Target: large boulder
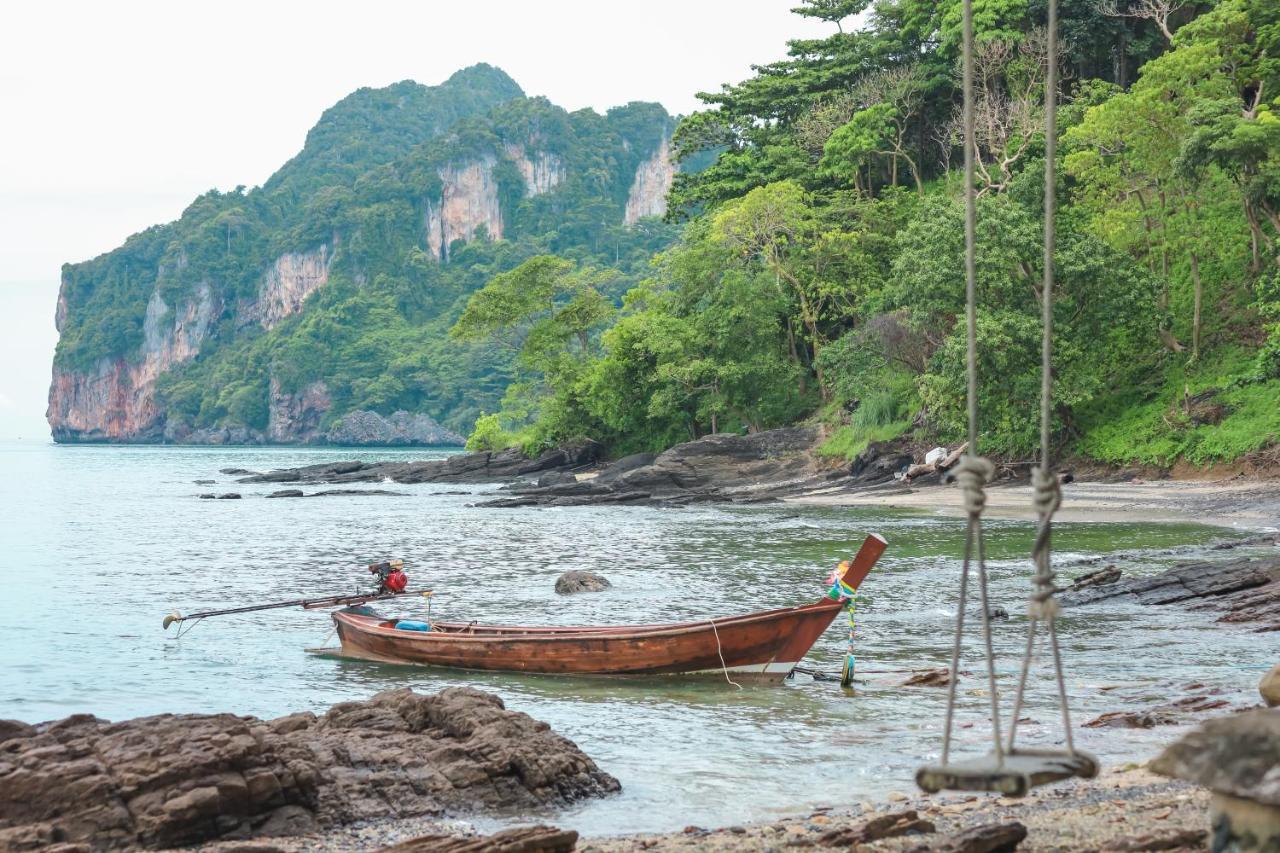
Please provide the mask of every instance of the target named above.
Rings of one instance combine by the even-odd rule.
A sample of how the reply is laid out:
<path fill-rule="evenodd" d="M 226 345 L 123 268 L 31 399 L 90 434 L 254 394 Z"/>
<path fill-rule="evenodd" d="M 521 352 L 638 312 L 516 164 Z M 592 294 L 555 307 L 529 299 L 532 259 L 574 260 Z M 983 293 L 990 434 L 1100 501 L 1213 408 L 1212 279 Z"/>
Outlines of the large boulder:
<path fill-rule="evenodd" d="M 451 688 L 430 696 L 403 689 L 379 693 L 370 700 L 337 704 L 322 716 L 302 712 L 272 721 L 230 715 L 163 715 L 112 723 L 84 714 L 32 727 L 10 722 L 0 723 L 0 850 L 22 850 L 75 841 L 96 850 L 193 845 L 220 838 L 311 833 L 331 826 L 378 818 L 399 818 L 482 809 L 535 809 L 619 791 L 619 783 L 600 769 L 571 742 L 525 714 L 506 710 L 499 697 L 469 688 Z"/>

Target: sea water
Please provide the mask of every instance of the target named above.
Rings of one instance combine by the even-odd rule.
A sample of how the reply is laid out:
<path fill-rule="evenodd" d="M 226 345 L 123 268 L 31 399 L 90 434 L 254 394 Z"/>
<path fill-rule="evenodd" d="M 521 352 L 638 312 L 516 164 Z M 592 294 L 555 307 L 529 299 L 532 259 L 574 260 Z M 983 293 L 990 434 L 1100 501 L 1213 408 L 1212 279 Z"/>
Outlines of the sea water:
<path fill-rule="evenodd" d="M 497 486 L 362 484 L 353 488 L 393 490 L 404 494 L 264 499 L 281 485 L 241 485 L 219 468 L 262 470 L 343 459 L 398 460 L 446 455 L 444 451 L 66 446 L 28 443 L 0 446 L 0 717 L 37 722 L 83 711 L 111 720 L 165 712 L 231 712 L 268 718 L 402 687 L 428 692 L 463 684 L 500 694 L 507 706 L 548 722 L 622 782 L 621 795 L 538 816 L 589 834 L 721 825 L 911 790 L 914 768 L 938 756 L 946 690 L 898 687 L 909 669 L 947 666 L 950 656 L 963 536 L 963 521 L 925 512 L 799 506 L 476 508 Z M 783 685 L 734 685 L 716 678 L 581 678 L 472 673 L 332 659 L 305 652 L 334 642 L 326 612 L 290 609 L 195 622 L 181 639 L 160 627 L 165 614 L 353 591 L 368 582 L 365 563 L 402 557 L 414 587 L 434 589 L 433 617 L 531 624 L 662 622 L 736 614 L 815 600 L 827 573 L 873 530 L 888 539 L 889 549 L 863 587 L 856 648 L 861 682 L 853 692 L 803 675 Z M 1085 729 L 1078 724 L 1106 711 L 1159 704 L 1196 682 L 1237 704 L 1256 701 L 1255 684 L 1276 650 L 1246 628 L 1218 624 L 1214 612 L 1112 603 L 1067 612 L 1058 627 L 1068 671 L 1076 743 L 1111 765 L 1150 758 L 1177 730 Z M 1220 558 L 1241 553 L 1197 550 L 1239 533 L 1191 524 L 1124 523 L 1058 524 L 1053 542 L 1066 578 L 1106 564 L 1084 560 L 1122 551 L 1125 572 L 1151 573 L 1190 555 Z M 1011 615 L 993 626 L 1006 717 L 1024 638 L 1032 530 L 1028 522 L 987 521 L 992 601 Z M 989 708 L 976 618 L 971 620 L 959 687 L 958 755 L 987 748 Z M 1052 673 L 1042 661 L 1033 671 L 1019 742 L 1046 745 L 1061 739 Z M 805 664 L 821 672 L 839 672 L 847 629 L 841 616 L 818 642 Z M 614 584 L 606 593 L 558 597 L 553 581 L 570 568 L 599 572 Z M 426 602 L 412 598 L 397 615 L 423 619 Z M 240 500 L 201 500 L 198 493 L 242 493 Z"/>

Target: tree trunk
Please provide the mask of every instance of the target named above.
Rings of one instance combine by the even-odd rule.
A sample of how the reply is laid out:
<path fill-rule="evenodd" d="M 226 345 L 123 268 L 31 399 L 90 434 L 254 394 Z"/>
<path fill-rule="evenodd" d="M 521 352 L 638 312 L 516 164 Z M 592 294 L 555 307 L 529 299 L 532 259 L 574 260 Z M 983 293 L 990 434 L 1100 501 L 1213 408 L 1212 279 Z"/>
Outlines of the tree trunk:
<path fill-rule="evenodd" d="M 1193 296 L 1194 300 L 1193 313 L 1192 348 L 1192 360 L 1198 360 L 1200 348 L 1202 301 L 1203 294 L 1202 281 L 1200 276 L 1198 255 L 1197 251 L 1192 250 L 1190 254 L 1190 260 L 1193 285 Z"/>

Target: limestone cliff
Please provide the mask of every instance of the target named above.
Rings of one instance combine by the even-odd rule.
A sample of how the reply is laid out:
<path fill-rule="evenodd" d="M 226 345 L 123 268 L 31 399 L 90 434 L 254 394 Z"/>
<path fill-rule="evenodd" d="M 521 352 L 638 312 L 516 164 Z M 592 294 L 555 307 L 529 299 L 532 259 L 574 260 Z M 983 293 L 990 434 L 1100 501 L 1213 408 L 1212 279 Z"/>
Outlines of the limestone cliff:
<path fill-rule="evenodd" d="M 56 441 L 148 441 L 160 439 L 164 420 L 155 399 L 155 381 L 162 372 L 195 356 L 222 308 L 208 283 L 200 281 L 175 312 L 166 304 L 158 288 L 147 305 L 143 327 L 143 345 L 138 359 L 120 357 L 99 359 L 92 370 L 85 372 L 65 370 L 55 364 L 47 414 Z M 55 319 L 60 332 L 66 320 L 65 299 L 61 297 Z"/>
<path fill-rule="evenodd" d="M 499 204 L 498 185 L 492 173 L 497 160 L 489 155 L 479 160 L 460 165 L 450 164 L 439 171 L 443 187 L 440 201 L 428 201 L 426 209 L 426 242 L 431 256 L 448 261 L 450 246 L 455 240 L 471 240 L 480 226 L 484 226 L 492 239 L 501 239 L 503 231 L 502 211 Z"/>
<path fill-rule="evenodd" d="M 278 257 L 261 281 L 256 302 L 246 313 L 248 319 L 258 322 L 263 328 L 269 330 L 287 317 L 298 312 L 309 295 L 327 282 L 332 254 L 327 244 L 323 244 L 310 252 L 287 253 Z"/>
<path fill-rule="evenodd" d="M 671 188 L 678 167 L 671 156 L 669 139 L 664 138 L 654 153 L 640 164 L 636 171 L 626 204 L 624 218 L 625 224 L 633 224 L 643 217 L 660 216 L 666 214 L 666 197 Z"/>
<path fill-rule="evenodd" d="M 525 146 L 515 143 L 507 143 L 504 150 L 516 166 L 524 180 L 526 196 L 534 196 L 547 193 L 564 181 L 567 175 L 566 167 L 562 158 L 553 153 L 541 151 L 528 155 Z"/>
<path fill-rule="evenodd" d="M 162 294 L 171 279 L 188 265 L 185 257 L 174 265 L 161 265 L 156 274 L 157 287 L 147 304 L 142 327 L 142 345 L 137 357 L 102 358 L 88 371 L 67 370 L 55 364 L 47 414 L 54 439 L 60 442 L 91 441 L 136 442 L 175 440 L 208 443 L 197 433 L 168 428 L 156 397 L 156 380 L 167 370 L 196 356 L 225 309 L 209 282 L 201 281 L 180 301 L 176 311 L 167 304 Z M 257 323 L 267 330 L 300 310 L 305 298 L 326 282 L 331 254 L 326 244 L 312 251 L 280 255 L 260 279 L 257 299 L 242 309 L 240 323 Z M 281 395 L 274 385 L 271 404 L 272 424 L 266 433 L 269 441 L 309 440 L 328 404 L 316 390 L 305 391 L 298 400 Z M 66 282 L 54 318 L 61 332 L 67 315 Z"/>

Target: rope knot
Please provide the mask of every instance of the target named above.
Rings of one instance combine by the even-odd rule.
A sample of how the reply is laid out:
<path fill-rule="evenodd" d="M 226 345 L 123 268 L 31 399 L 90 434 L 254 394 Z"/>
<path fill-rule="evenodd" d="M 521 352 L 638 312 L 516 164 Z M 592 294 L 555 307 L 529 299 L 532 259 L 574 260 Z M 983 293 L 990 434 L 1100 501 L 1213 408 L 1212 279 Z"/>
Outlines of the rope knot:
<path fill-rule="evenodd" d="M 1033 490 L 1033 504 L 1041 517 L 1051 516 L 1060 507 L 1062 498 L 1061 489 L 1057 476 L 1053 471 L 1039 467 L 1032 468 L 1031 479 Z"/>
<path fill-rule="evenodd" d="M 994 465 L 987 458 L 965 454 L 961 459 L 950 476 L 961 485 L 965 510 L 971 518 L 979 515 L 984 511 L 986 500 L 984 486 L 993 478 L 995 471 Z"/>

